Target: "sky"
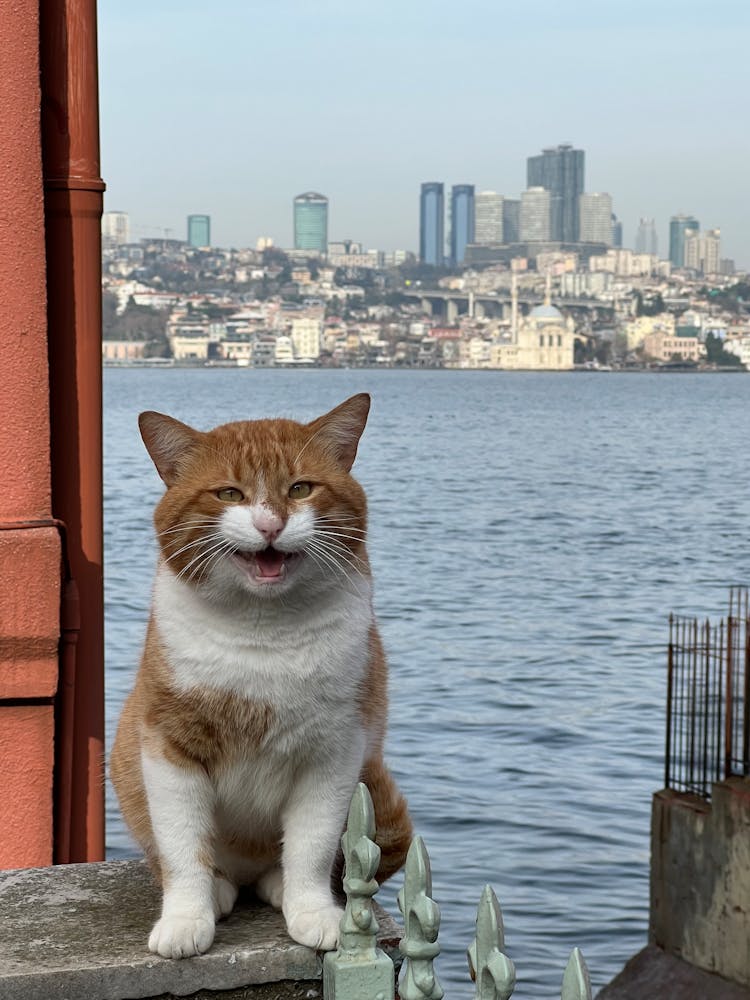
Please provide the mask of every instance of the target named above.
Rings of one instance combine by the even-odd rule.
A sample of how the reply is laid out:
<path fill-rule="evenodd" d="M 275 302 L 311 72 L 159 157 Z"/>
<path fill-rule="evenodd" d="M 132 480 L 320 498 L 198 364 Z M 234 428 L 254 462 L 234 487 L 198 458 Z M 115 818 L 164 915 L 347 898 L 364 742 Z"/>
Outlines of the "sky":
<path fill-rule="evenodd" d="M 470 183 L 516 198 L 526 185 L 526 157 L 564 141 L 586 151 L 586 191 L 608 191 L 624 228 L 625 245 L 633 246 L 640 216 L 655 218 L 661 256 L 668 256 L 668 217 L 683 212 L 722 232 L 722 255 L 750 269 L 750 58 L 750 4 L 745 0 L 628 0 L 529 0 L 511 3 L 500 0 L 380 0 L 376 3 L 345 0 L 99 0 L 99 27 L 102 175 L 106 183 L 105 209 L 129 212 L 133 239 L 163 233 L 185 239 L 187 214 L 209 213 L 214 246 L 252 247 L 261 235 L 284 247 L 292 246 L 292 199 L 311 189 L 329 197 L 329 240 L 356 239 L 368 248 L 417 250 L 419 185 L 423 182 Z"/>

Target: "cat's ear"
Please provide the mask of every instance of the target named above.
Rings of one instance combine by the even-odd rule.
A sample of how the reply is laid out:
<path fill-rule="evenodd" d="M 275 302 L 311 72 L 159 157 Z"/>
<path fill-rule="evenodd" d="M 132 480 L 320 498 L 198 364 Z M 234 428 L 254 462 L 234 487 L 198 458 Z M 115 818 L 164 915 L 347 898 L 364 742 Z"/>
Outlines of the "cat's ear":
<path fill-rule="evenodd" d="M 143 440 L 160 476 L 167 486 L 171 486 L 177 477 L 179 460 L 198 443 L 201 433 L 169 416 L 153 411 L 145 411 L 138 417 L 139 427 Z"/>
<path fill-rule="evenodd" d="M 316 444 L 320 444 L 333 455 L 336 461 L 349 471 L 355 460 L 359 441 L 365 427 L 370 406 L 370 396 L 366 393 L 360 393 L 348 399 L 329 412 L 307 425 L 311 433 L 310 441 L 314 436 Z"/>

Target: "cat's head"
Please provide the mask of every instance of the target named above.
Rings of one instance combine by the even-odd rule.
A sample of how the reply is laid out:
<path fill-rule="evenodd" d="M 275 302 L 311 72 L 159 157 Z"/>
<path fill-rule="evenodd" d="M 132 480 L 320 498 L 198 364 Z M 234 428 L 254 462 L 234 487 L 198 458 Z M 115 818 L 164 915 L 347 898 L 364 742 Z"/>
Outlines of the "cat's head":
<path fill-rule="evenodd" d="M 139 417 L 141 435 L 167 490 L 156 509 L 155 523 L 164 563 L 173 574 L 193 585 L 226 596 L 242 591 L 271 600 L 299 588 L 340 586 L 369 574 L 365 550 L 366 506 L 364 491 L 350 474 L 369 410 L 370 396 L 359 393 L 307 425 L 284 419 L 232 422 L 202 433 L 168 416 L 148 410 Z"/>

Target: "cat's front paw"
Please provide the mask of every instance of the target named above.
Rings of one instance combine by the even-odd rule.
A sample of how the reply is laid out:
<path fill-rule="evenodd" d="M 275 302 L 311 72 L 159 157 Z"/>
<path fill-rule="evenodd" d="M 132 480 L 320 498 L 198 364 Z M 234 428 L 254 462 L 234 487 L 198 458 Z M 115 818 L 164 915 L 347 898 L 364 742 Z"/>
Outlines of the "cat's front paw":
<path fill-rule="evenodd" d="M 148 941 L 149 950 L 166 958 L 178 959 L 189 957 L 206 952 L 212 945 L 215 933 L 215 925 L 213 919 L 191 916 L 171 915 L 164 916 L 155 924 Z"/>
<path fill-rule="evenodd" d="M 306 908 L 303 903 L 300 907 L 291 906 L 284 909 L 288 932 L 291 938 L 299 943 L 318 950 L 332 950 L 336 948 L 339 940 L 339 924 L 344 912 L 342 908 L 332 904 L 328 904 L 315 908 Z"/>

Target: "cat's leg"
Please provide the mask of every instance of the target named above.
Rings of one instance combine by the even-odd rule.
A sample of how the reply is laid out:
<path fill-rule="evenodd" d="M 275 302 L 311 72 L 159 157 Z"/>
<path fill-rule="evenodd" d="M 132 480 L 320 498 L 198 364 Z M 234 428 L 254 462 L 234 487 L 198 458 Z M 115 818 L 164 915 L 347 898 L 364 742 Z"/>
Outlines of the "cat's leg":
<path fill-rule="evenodd" d="M 226 917 L 231 913 L 237 898 L 238 892 L 238 887 L 228 878 L 221 873 L 215 873 L 214 890 L 214 910 L 216 921 Z"/>
<path fill-rule="evenodd" d="M 283 894 L 283 878 L 281 866 L 274 866 L 265 872 L 258 880 L 255 885 L 255 891 L 257 896 L 263 901 L 267 903 L 276 909 L 282 910 Z"/>
<path fill-rule="evenodd" d="M 334 900 L 330 887 L 331 872 L 351 798 L 362 764 L 364 749 L 364 736 L 361 741 L 333 761 L 313 763 L 300 775 L 290 796 L 283 818 L 284 837 L 282 858 L 283 888 L 282 908 L 290 936 L 300 943 L 316 949 L 330 950 L 336 947 L 343 910 Z"/>
<path fill-rule="evenodd" d="M 214 794 L 209 778 L 203 769 L 188 762 L 179 765 L 171 762 L 157 750 L 144 747 L 142 754 L 142 768 L 151 823 L 162 875 L 163 891 L 162 912 L 149 937 L 148 948 L 166 958 L 182 958 L 206 952 L 213 942 L 215 930 L 215 893 L 212 850 L 214 814 Z"/>

